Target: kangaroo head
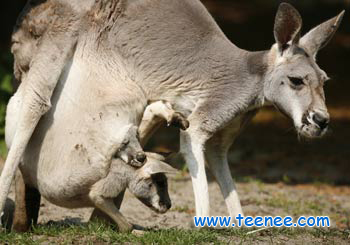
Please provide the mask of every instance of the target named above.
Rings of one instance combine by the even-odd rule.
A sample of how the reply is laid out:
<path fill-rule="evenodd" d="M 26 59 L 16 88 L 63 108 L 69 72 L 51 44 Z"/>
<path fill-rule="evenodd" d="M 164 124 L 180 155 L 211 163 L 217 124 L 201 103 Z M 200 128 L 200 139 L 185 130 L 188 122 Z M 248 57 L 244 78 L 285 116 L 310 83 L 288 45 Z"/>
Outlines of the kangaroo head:
<path fill-rule="evenodd" d="M 138 134 L 138 129 L 136 126 L 132 125 L 128 125 L 119 130 L 121 131 L 119 133 L 121 140 L 122 138 L 121 143 L 115 156 L 120 158 L 125 162 L 133 166 L 137 167 L 141 167 L 146 161 L 147 157 L 140 144 Z"/>
<path fill-rule="evenodd" d="M 338 27 L 344 14 L 344 11 L 339 15 L 316 27 L 309 32 L 305 36 L 301 37 L 302 20 L 300 15 L 296 9 L 288 4 L 282 3 L 278 10 L 275 21 L 274 33 L 276 44 L 271 47 L 268 68 L 264 89 L 265 98 L 282 112 L 292 119 L 299 135 L 304 137 L 311 138 L 320 137 L 324 135 L 327 130 L 329 122 L 329 116 L 325 102 L 325 96 L 323 87 L 325 82 L 329 79 L 326 73 L 320 69 L 316 62 L 316 53 L 327 44 L 334 34 Z"/>
<path fill-rule="evenodd" d="M 158 157 L 154 158 L 155 153 L 151 157 L 148 153 L 148 159 L 145 165 L 136 171 L 136 174 L 131 181 L 128 186 L 130 191 L 143 203 L 155 211 L 161 213 L 165 213 L 171 206 L 171 202 L 168 191 L 168 187 L 166 173 L 170 174 L 178 172 L 173 168 L 169 165 L 161 161 L 162 159 Z"/>

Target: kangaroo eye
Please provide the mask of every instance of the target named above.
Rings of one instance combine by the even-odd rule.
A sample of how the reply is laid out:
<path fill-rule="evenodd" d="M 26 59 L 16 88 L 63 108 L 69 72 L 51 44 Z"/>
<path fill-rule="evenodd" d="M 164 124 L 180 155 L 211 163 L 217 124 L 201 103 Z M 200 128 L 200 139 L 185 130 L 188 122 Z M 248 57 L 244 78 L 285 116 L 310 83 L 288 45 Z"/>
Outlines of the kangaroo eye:
<path fill-rule="evenodd" d="M 304 85 L 303 79 L 302 78 L 292 77 L 288 77 L 288 78 L 291 82 L 293 85 L 298 86 Z"/>

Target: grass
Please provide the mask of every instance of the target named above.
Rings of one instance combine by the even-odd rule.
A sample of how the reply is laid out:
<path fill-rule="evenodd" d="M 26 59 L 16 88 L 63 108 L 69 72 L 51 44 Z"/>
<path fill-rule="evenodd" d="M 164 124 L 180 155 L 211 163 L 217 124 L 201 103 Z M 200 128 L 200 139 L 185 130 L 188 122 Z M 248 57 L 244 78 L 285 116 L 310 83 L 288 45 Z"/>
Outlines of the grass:
<path fill-rule="evenodd" d="M 95 223 L 97 222 L 83 225 L 71 225 L 67 226 L 57 225 L 47 225 L 34 228 L 31 233 L 15 234 L 17 233 L 0 233 L 0 241 L 4 243 L 13 244 L 39 244 L 44 242 L 64 244 L 70 244 L 74 243 L 83 244 L 108 243 L 117 243 L 160 244 L 180 244 L 215 243 L 219 242 L 218 236 L 215 231 L 203 230 L 199 231 L 178 230 L 174 229 L 164 230 L 145 232 L 145 234 L 141 236 L 130 234 L 122 234 L 117 232 L 112 228 L 101 223 Z"/>
<path fill-rule="evenodd" d="M 0 159 L 5 159 L 6 157 L 7 152 L 7 148 L 4 140 L 0 140 Z"/>
<path fill-rule="evenodd" d="M 178 211 L 176 212 L 184 213 L 182 212 L 186 213 L 191 211 L 189 207 L 186 205 L 182 206 L 176 206 L 173 208 L 171 209 L 174 211 Z"/>
<path fill-rule="evenodd" d="M 277 208 L 281 208 L 290 213 L 295 214 L 307 213 L 315 215 L 320 214 L 324 208 L 323 203 L 317 202 L 316 204 L 314 199 L 314 201 L 309 201 L 301 199 L 299 200 L 292 200 L 289 196 L 289 198 L 283 194 L 280 194 L 270 197 L 265 204 L 271 207 Z"/>
<path fill-rule="evenodd" d="M 315 241 L 315 239 L 320 239 L 326 243 L 335 243 L 340 240 L 347 240 L 350 234 L 349 231 L 341 231 L 333 229 L 326 229 L 312 228 L 308 229 L 292 228 L 273 228 L 248 235 L 246 234 L 253 229 L 242 228 L 238 229 L 210 229 L 190 230 L 172 229 L 148 231 L 142 235 L 126 234 L 117 233 L 113 228 L 102 223 L 95 222 L 81 225 L 42 225 L 34 228 L 32 232 L 22 233 L 24 234 L 0 232 L 0 242 L 7 244 L 108 244 L 202 244 L 222 244 L 235 243 L 239 244 L 246 243 L 251 244 L 260 241 L 270 243 L 291 241 L 302 238 L 302 241 Z"/>

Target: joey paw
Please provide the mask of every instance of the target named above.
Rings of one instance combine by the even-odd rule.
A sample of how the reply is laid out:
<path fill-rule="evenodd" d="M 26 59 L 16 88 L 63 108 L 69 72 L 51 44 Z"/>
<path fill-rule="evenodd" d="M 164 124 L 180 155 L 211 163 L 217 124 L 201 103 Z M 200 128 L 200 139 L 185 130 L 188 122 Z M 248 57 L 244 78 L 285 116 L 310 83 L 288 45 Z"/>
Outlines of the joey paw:
<path fill-rule="evenodd" d="M 189 122 L 185 117 L 184 115 L 178 112 L 175 112 L 172 117 L 168 125 L 171 125 L 179 128 L 183 130 L 186 130 L 189 126 Z"/>

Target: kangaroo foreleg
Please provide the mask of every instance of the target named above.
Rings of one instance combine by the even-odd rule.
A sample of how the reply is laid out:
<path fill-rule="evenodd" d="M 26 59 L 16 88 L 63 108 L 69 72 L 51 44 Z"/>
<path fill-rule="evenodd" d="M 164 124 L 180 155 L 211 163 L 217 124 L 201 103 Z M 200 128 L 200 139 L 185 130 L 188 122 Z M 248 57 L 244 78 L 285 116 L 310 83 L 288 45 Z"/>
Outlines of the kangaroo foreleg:
<path fill-rule="evenodd" d="M 189 168 L 190 173 L 194 192 L 196 212 L 196 216 L 199 217 L 209 216 L 209 195 L 207 178 L 205 170 L 205 157 L 204 150 L 206 139 L 206 137 L 201 137 L 201 132 L 197 133 L 197 129 L 192 129 L 192 123 L 191 126 L 187 131 L 181 131 L 180 136 L 180 151 L 184 158 Z"/>
<path fill-rule="evenodd" d="M 127 221 L 125 217 L 121 214 L 119 210 L 116 206 L 112 199 L 105 198 L 100 195 L 97 193 L 92 192 L 91 194 L 90 192 L 90 198 L 96 207 L 104 213 L 109 216 L 109 218 L 113 220 L 117 225 L 120 232 L 128 232 L 132 231 L 133 226 Z"/>
<path fill-rule="evenodd" d="M 107 223 L 111 224 L 115 224 L 114 220 L 109 216 L 105 213 L 100 210 L 101 209 L 95 208 L 93 211 L 92 215 L 91 213 L 90 221 L 95 220 L 101 220 Z M 113 199 L 113 202 L 117 209 L 121 209 L 120 208 L 124 197 L 125 191 L 124 189 L 117 197 Z"/>
<path fill-rule="evenodd" d="M 175 111 L 169 103 L 165 101 L 156 101 L 147 106 L 144 112 L 143 117 L 138 130 L 139 134 L 140 140 L 141 145 L 144 146 L 153 134 L 154 134 L 164 121 L 166 121 L 168 126 L 172 125 L 178 127 L 183 130 L 185 130 L 189 127 L 189 123 L 185 117 L 180 113 Z"/>

